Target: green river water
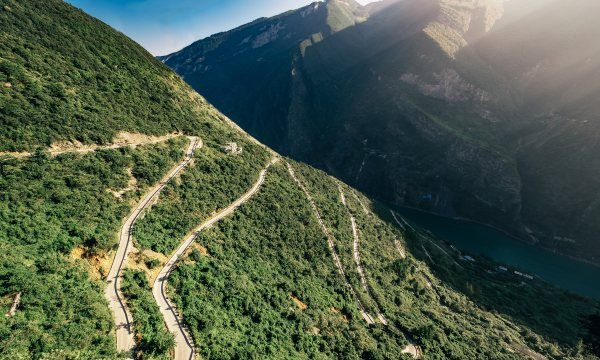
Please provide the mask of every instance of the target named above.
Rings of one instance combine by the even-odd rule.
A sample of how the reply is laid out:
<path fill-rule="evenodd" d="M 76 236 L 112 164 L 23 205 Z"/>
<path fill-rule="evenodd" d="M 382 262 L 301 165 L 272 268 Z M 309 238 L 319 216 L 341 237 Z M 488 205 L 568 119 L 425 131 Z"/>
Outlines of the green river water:
<path fill-rule="evenodd" d="M 406 208 L 398 208 L 397 212 L 412 224 L 430 231 L 439 238 L 446 240 L 462 251 L 475 255 L 483 254 L 499 262 L 517 267 L 550 283 L 578 294 L 593 298 L 600 299 L 600 267 L 577 261 L 541 248 L 536 246 L 530 245 L 508 236 L 501 232 L 489 227 L 471 222 L 446 218 Z"/>

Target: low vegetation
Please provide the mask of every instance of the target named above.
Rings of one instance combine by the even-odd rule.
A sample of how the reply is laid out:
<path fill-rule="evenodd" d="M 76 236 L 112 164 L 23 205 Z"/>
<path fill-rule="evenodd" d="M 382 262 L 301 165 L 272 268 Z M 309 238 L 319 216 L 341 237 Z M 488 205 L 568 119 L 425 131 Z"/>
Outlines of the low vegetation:
<path fill-rule="evenodd" d="M 208 120 L 219 123 L 217 112 L 170 71 L 139 45 L 100 21 L 59 0 L 0 0 L 0 21 L 2 28 L 0 35 L 0 90 L 0 151 L 34 150 L 39 147 L 47 147 L 58 140 L 76 140 L 86 143 L 109 143 L 119 131 L 141 132 L 145 134 L 162 135 L 175 131 L 194 133 L 203 128 Z"/>
<path fill-rule="evenodd" d="M 137 270 L 126 270 L 123 275 L 122 290 L 133 317 L 133 324 L 136 335 L 136 350 L 138 358 L 150 360 L 165 360 L 169 359 L 169 351 L 174 347 L 174 340 L 173 336 L 167 329 L 158 307 L 154 300 L 150 291 L 150 285 L 144 272 Z"/>
<path fill-rule="evenodd" d="M 382 326 L 367 328 L 352 297 L 348 294 L 331 259 L 326 240 L 303 193 L 288 175 L 283 163 L 273 167 L 259 193 L 236 212 L 202 235 L 197 241 L 207 249 L 209 255 L 199 257 L 196 262 L 182 262 L 170 279 L 171 295 L 183 313 L 184 319 L 189 326 L 202 357 L 216 359 L 257 358 L 380 358 L 382 354 L 400 354 L 404 338 L 395 336 Z"/>
<path fill-rule="evenodd" d="M 596 301 L 576 295 L 552 286 L 538 279 L 530 280 L 514 274 L 518 269 L 503 270 L 498 267 L 502 265 L 479 255 L 476 262 L 460 261 L 460 268 L 456 263 L 459 258 L 458 253 L 442 241 L 431 242 L 431 235 L 418 230 L 411 233 L 410 239 L 411 251 L 414 255 L 427 262 L 432 270 L 444 283 L 460 292 L 486 310 L 495 313 L 510 320 L 522 328 L 521 332 L 532 346 L 542 348 L 552 355 L 568 354 L 573 355 L 584 352 L 585 348 L 594 351 L 594 343 L 599 340 L 593 338 L 593 330 L 587 328 L 587 324 L 600 309 L 600 304 Z M 425 252 L 435 259 L 435 262 L 427 261 L 428 256 Z M 544 344 L 543 338 L 553 344 Z M 596 349 L 596 354 L 600 354 Z"/>
<path fill-rule="evenodd" d="M 179 131 L 200 136 L 205 146 L 194 155 L 193 164 L 163 190 L 158 202 L 138 223 L 134 234 L 137 247 L 169 254 L 187 232 L 248 190 L 272 154 L 230 125 L 228 121 L 148 53 L 121 34 L 59 0 L 0 0 L 0 151 L 29 151 L 35 154 L 25 159 L 0 158 L 0 299 L 0 358 L 16 359 L 117 359 L 114 335 L 115 326 L 103 294 L 102 270 L 89 267 L 111 256 L 122 221 L 143 193 L 181 159 L 188 140 L 180 138 L 148 146 L 52 156 L 45 150 L 57 141 L 109 144 L 120 130 L 158 135 Z M 169 283 L 170 295 L 181 311 L 203 358 L 220 359 L 256 358 L 381 359 L 398 358 L 410 342 L 419 347 L 428 359 L 468 358 L 515 359 L 520 357 L 515 351 L 533 351 L 555 358 L 585 358 L 589 349 L 598 350 L 597 302 L 571 296 L 540 282 L 525 288 L 506 278 L 485 273 L 473 264 L 458 264 L 449 254 L 439 253 L 445 244 L 419 231 L 401 231 L 389 217 L 388 209 L 378 204 L 366 215 L 350 188 L 342 186 L 359 227 L 362 259 L 371 291 L 363 292 L 352 256 L 352 234 L 347 210 L 340 202 L 337 183 L 323 173 L 294 162 L 299 177 L 313 196 L 327 226 L 331 230 L 350 281 L 370 313 L 379 308 L 390 323 L 367 325 L 334 265 L 325 237 L 306 196 L 288 174 L 282 162 L 270 169 L 263 187 L 250 201 L 199 237 L 200 248 L 179 264 Z M 139 358 L 168 359 L 173 344 L 152 298 L 147 273 L 129 268 L 124 274 L 123 289 L 133 315 Z M 142 268 L 159 269 L 164 257 L 141 258 Z M 234 141 L 243 152 L 230 155 L 221 147 Z M 20 299 L 13 314 L 5 316 L 19 293 Z M 486 269 L 495 264 L 481 260 Z"/>
<path fill-rule="evenodd" d="M 468 290 L 499 286 L 502 280 L 476 277 L 466 264 L 459 264 L 445 244 L 428 236 L 401 231 L 389 215 L 389 210 L 378 204 L 367 214 L 358 200 L 363 196 L 342 185 L 350 210 L 357 220 L 361 241 L 360 251 L 372 296 L 361 290 L 352 257 L 352 242 L 347 210 L 341 205 L 336 181 L 306 166 L 295 164 L 297 174 L 314 198 L 325 221 L 336 237 L 336 245 L 352 284 L 370 312 L 376 304 L 390 323 L 367 326 L 358 311 L 355 299 L 347 292 L 335 267 L 325 238 L 304 195 L 287 174 L 283 165 L 276 166 L 257 196 L 241 207 L 235 214 L 204 233 L 198 240 L 209 254 L 182 263 L 171 278 L 171 295 L 181 310 L 202 356 L 217 359 L 264 357 L 382 358 L 397 357 L 407 343 L 414 342 L 429 359 L 468 358 L 519 359 L 524 351 L 556 358 L 594 358 L 587 349 L 586 330 L 580 320 L 594 313 L 598 303 L 572 297 L 541 282 L 534 287 L 545 295 L 543 300 L 524 296 L 521 288 L 504 282 L 505 296 L 515 299 L 516 309 L 526 310 L 525 301 L 529 299 L 529 314 L 535 318 L 528 321 L 502 308 L 506 298 L 478 297 Z M 566 307 L 566 316 L 552 321 L 553 325 L 572 330 L 571 338 L 558 336 L 539 327 L 540 319 L 550 317 L 545 311 L 552 308 Z M 446 266 L 465 286 L 461 288 L 438 273 L 437 260 Z M 405 258 L 397 248 L 397 243 L 408 254 Z"/>
<path fill-rule="evenodd" d="M 357 221 L 361 238 L 361 258 L 375 299 L 390 322 L 409 332 L 422 347 L 425 354 L 432 358 L 511 358 L 511 345 L 520 343 L 546 356 L 583 358 L 593 350 L 592 331 L 588 331 L 585 324 L 598 311 L 600 304 L 553 287 L 539 280 L 526 284 L 516 277 L 485 271 L 500 266 L 490 260 L 478 259 L 477 263 L 460 261 L 457 253 L 445 243 L 420 230 L 400 231 L 388 209 L 383 204 L 376 204 L 371 213 L 365 214 L 352 189 L 345 187 L 348 203 Z M 335 181 L 306 166 L 299 166 L 298 174 L 303 177 L 313 193 L 326 222 L 332 228 L 345 214 L 339 206 L 338 190 Z M 340 256 L 345 257 L 352 256 L 350 240 L 338 242 Z M 411 255 L 401 261 L 394 242 L 399 240 Z"/>

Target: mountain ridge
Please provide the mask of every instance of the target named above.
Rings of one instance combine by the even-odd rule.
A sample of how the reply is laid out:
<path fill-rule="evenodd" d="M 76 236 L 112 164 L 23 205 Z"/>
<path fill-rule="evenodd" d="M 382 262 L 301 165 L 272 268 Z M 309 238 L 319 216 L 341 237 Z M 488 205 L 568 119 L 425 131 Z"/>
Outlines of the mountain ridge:
<path fill-rule="evenodd" d="M 305 40 L 287 42 L 277 56 L 232 54 L 225 47 L 218 58 L 207 52 L 204 60 L 215 67 L 194 72 L 179 68 L 176 58 L 165 62 L 243 128 L 282 153 L 317 166 L 380 199 L 452 217 L 462 217 L 497 227 L 513 236 L 599 265 L 600 248 L 593 235 L 599 214 L 595 196 L 584 194 L 595 186 L 594 171 L 597 167 L 593 137 L 596 132 L 594 98 L 598 92 L 594 83 L 596 46 L 585 49 L 570 34 L 580 34 L 590 44 L 599 32 L 589 14 L 597 6 L 588 0 L 580 0 L 564 11 L 558 1 L 542 0 L 525 4 L 497 1 L 438 0 L 416 1 L 390 1 L 362 8 L 370 13 L 368 19 L 327 36 L 314 38 L 311 30 L 300 37 Z M 569 143 L 580 143 L 582 147 L 570 156 Z M 585 185 L 577 184 L 577 177 L 568 174 L 584 174 Z M 559 157 L 552 167 L 547 159 Z M 562 217 L 563 207 L 572 216 Z M 560 98 L 566 88 L 570 97 Z M 228 61 L 237 59 L 233 69 Z M 373 176 L 361 178 L 363 171 Z"/>

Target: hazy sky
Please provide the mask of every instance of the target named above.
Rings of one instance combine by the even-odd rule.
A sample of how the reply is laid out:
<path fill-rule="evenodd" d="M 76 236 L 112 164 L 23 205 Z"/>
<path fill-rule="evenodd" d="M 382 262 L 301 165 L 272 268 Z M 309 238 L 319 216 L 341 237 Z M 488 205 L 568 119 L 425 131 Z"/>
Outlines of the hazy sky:
<path fill-rule="evenodd" d="M 311 3 L 311 0 L 65 0 L 73 5 L 100 19 L 129 36 L 142 45 L 154 55 L 164 55 L 178 50 L 194 41 L 218 32 L 228 30 L 263 16 L 270 16 Z M 375 0 L 357 0 L 365 4 Z"/>

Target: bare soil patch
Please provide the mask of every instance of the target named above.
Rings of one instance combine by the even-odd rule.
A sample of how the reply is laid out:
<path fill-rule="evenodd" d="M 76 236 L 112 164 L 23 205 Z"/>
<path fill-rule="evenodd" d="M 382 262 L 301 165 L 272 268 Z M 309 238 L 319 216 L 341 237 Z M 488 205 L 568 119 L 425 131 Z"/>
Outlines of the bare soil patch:
<path fill-rule="evenodd" d="M 125 147 L 136 147 L 140 145 L 151 144 L 165 141 L 181 135 L 175 133 L 162 136 L 153 136 L 137 133 L 119 132 L 111 144 L 105 145 L 97 145 L 93 144 L 89 145 L 83 144 L 78 141 L 62 141 L 53 143 L 48 151 L 53 155 L 57 155 L 68 152 L 91 152 L 100 149 L 111 149 Z"/>
<path fill-rule="evenodd" d="M 133 168 L 129 168 L 126 170 L 129 177 L 127 187 L 124 188 L 119 190 L 107 189 L 107 191 L 117 198 L 120 199 L 122 198 L 124 194 L 128 192 L 136 189 L 137 185 L 137 179 L 133 176 L 132 169 Z"/>
<path fill-rule="evenodd" d="M 112 262 L 112 257 L 109 253 L 100 255 L 98 254 L 90 254 L 86 248 L 82 247 L 76 247 L 71 251 L 70 258 L 73 260 L 80 260 L 84 262 L 92 279 L 97 280 L 105 279 L 107 275 Z"/>
<path fill-rule="evenodd" d="M 167 263 L 168 259 L 165 255 L 153 251 L 148 249 L 147 250 L 139 251 L 138 249 L 134 248 L 129 256 L 127 260 L 127 268 L 132 269 L 140 270 L 146 273 L 149 281 L 149 284 L 153 284 L 155 280 L 163 266 Z M 157 264 L 151 268 L 147 265 L 153 261 L 157 261 Z"/>
<path fill-rule="evenodd" d="M 299 299 L 299 298 L 292 294 L 290 295 L 293 301 L 297 306 L 299 309 L 303 311 L 307 309 L 309 307 L 304 303 Z"/>

